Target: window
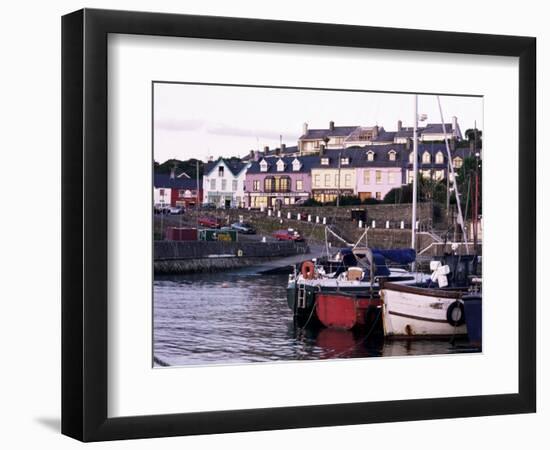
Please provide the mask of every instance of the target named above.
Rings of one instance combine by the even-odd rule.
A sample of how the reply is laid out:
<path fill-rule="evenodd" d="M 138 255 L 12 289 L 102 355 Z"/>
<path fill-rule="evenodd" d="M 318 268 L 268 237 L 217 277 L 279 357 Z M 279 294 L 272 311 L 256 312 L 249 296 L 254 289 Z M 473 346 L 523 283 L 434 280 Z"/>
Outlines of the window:
<path fill-rule="evenodd" d="M 414 180 L 414 171 L 412 170 L 408 170 L 407 173 L 407 181 L 408 183 L 412 183 Z"/>
<path fill-rule="evenodd" d="M 461 168 L 463 164 L 463 159 L 457 156 L 453 160 L 453 167 L 459 169 L 457 168 Z"/>
<path fill-rule="evenodd" d="M 218 177 L 223 177 L 224 175 L 224 166 L 219 166 L 218 169 Z"/>
<path fill-rule="evenodd" d="M 259 191 L 260 189 L 260 180 L 254 180 L 253 183 L 253 191 Z"/>
<path fill-rule="evenodd" d="M 429 164 L 431 161 L 431 156 L 429 152 L 425 151 L 422 156 L 422 163 L 425 164 Z"/>
<path fill-rule="evenodd" d="M 234 192 L 238 190 L 238 181 L 236 180 L 232 180 L 232 191 L 234 191 Z"/>
<path fill-rule="evenodd" d="M 429 170 L 422 170 L 421 173 L 423 179 L 430 179 L 431 177 L 431 171 Z"/>
<path fill-rule="evenodd" d="M 263 172 L 267 172 L 268 166 L 267 162 L 264 160 L 262 160 L 260 164 L 260 171 Z"/>
<path fill-rule="evenodd" d="M 272 192 L 273 186 L 273 178 L 269 177 L 264 179 L 264 191 L 267 192 Z"/>
<path fill-rule="evenodd" d="M 320 141 L 314 141 L 313 143 L 313 147 L 316 149 L 318 149 L 320 145 Z"/>
<path fill-rule="evenodd" d="M 444 162 L 444 157 L 442 152 L 440 151 L 439 150 L 436 154 L 435 159 L 436 164 L 443 164 Z"/>
<path fill-rule="evenodd" d="M 279 159 L 277 163 L 277 171 L 280 172 L 284 171 L 285 167 L 283 160 Z"/>
<path fill-rule="evenodd" d="M 367 185 L 371 183 L 370 176 L 370 170 L 364 170 L 364 178 L 363 182 L 366 186 Z"/>
<path fill-rule="evenodd" d="M 395 184 L 395 172 L 388 172 L 388 184 Z"/>
<path fill-rule="evenodd" d="M 388 152 L 388 159 L 391 161 L 396 161 L 396 153 L 393 149 Z"/>
<path fill-rule="evenodd" d="M 345 184 L 344 182 L 345 187 L 351 187 L 351 174 L 345 174 Z"/>
<path fill-rule="evenodd" d="M 320 175 L 319 174 L 315 174 L 314 177 L 314 186 L 319 187 L 320 187 L 321 183 L 320 179 Z"/>
<path fill-rule="evenodd" d="M 443 180 L 444 178 L 444 170 L 436 170 L 435 172 L 434 179 L 438 181 Z"/>
<path fill-rule="evenodd" d="M 349 158 L 347 157 L 342 157 L 341 160 L 341 165 L 349 165 Z"/>
<path fill-rule="evenodd" d="M 381 192 L 376 192 L 376 200 L 382 200 L 382 197 Z"/>
<path fill-rule="evenodd" d="M 376 170 L 375 173 L 376 184 L 382 184 L 382 171 L 380 170 Z"/>
<path fill-rule="evenodd" d="M 324 165 L 328 165 L 329 163 L 329 158 L 323 157 L 325 158 L 321 158 L 321 164 Z"/>
<path fill-rule="evenodd" d="M 225 191 L 227 188 L 227 181 L 226 179 L 222 179 L 221 188 L 222 191 Z"/>
<path fill-rule="evenodd" d="M 214 178 L 210 180 L 210 190 L 216 190 L 216 178 L 215 180 Z"/>
<path fill-rule="evenodd" d="M 342 145 L 344 141 L 344 137 L 335 137 L 331 139 L 332 141 L 331 145 L 332 144 L 337 146 L 341 146 Z"/>
<path fill-rule="evenodd" d="M 374 159 L 374 153 L 372 150 L 367 152 L 367 160 L 369 161 L 373 161 Z"/>
<path fill-rule="evenodd" d="M 330 185 L 330 174 L 325 174 L 324 179 L 324 185 L 325 187 L 329 187 Z"/>
<path fill-rule="evenodd" d="M 292 163 L 293 172 L 294 171 L 299 171 L 301 168 L 301 164 L 299 160 L 297 159 L 295 159 Z"/>
<path fill-rule="evenodd" d="M 162 198 L 165 194 L 165 191 L 162 187 L 160 190 L 159 188 L 159 194 Z"/>
<path fill-rule="evenodd" d="M 301 180 L 296 180 L 296 190 L 298 191 L 302 191 L 303 189 L 303 181 Z"/>
<path fill-rule="evenodd" d="M 276 177 L 274 180 L 274 191 L 277 192 L 286 192 L 290 191 L 290 179 L 287 177 Z"/>

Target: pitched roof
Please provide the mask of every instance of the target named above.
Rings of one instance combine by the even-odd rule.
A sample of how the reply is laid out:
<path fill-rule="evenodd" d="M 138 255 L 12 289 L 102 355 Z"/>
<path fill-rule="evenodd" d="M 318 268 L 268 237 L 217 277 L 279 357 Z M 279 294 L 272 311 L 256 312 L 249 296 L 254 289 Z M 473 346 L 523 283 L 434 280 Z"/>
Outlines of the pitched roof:
<path fill-rule="evenodd" d="M 353 132 L 359 126 L 335 126 L 332 130 L 328 128 L 326 129 L 308 129 L 306 133 L 300 136 L 299 140 L 320 139 L 331 136 L 332 137 L 343 137 L 347 136 Z"/>
<path fill-rule="evenodd" d="M 258 161 L 253 161 L 248 169 L 247 174 L 269 173 L 299 173 L 310 172 L 313 167 L 318 163 L 319 157 L 315 155 L 309 156 L 292 157 L 272 158 L 263 158 Z M 301 164 L 301 167 L 299 171 L 294 171 L 292 164 L 295 159 L 299 160 Z M 285 164 L 285 169 L 281 172 L 277 170 L 277 161 L 282 160 Z M 267 171 L 261 171 L 260 163 L 264 160 L 267 164 Z"/>
<path fill-rule="evenodd" d="M 430 133 L 437 134 L 441 134 L 443 130 L 442 131 L 442 127 L 441 123 L 429 123 L 431 124 L 427 124 L 421 131 L 421 134 Z M 445 123 L 445 129 L 446 133 L 451 134 L 453 130 L 452 129 L 452 123 Z"/>
<path fill-rule="evenodd" d="M 162 174 L 154 173 L 154 187 L 157 188 L 187 189 L 196 189 L 197 185 L 197 181 L 196 179 L 181 177 L 183 178 L 171 178 L 169 174 Z M 199 178 L 199 186 L 202 184 L 202 180 Z"/>
<path fill-rule="evenodd" d="M 207 163 L 204 167 L 204 174 L 209 175 L 212 170 L 216 167 L 222 162 L 226 166 L 227 166 L 233 175 L 236 176 L 247 166 L 247 163 L 242 161 L 228 160 L 220 157 L 217 161 L 211 161 Z"/>

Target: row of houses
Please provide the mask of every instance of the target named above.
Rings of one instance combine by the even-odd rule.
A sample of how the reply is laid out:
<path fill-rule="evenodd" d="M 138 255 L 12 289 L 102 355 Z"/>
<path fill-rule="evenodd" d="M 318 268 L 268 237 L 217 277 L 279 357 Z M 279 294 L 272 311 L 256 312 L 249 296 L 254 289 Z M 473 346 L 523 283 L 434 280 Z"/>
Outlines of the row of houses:
<path fill-rule="evenodd" d="M 359 147 L 329 149 L 314 155 L 294 156 L 286 156 L 282 153 L 274 157 L 263 156 L 240 163 L 230 163 L 222 158 L 217 161 L 207 164 L 203 180 L 204 202 L 227 207 L 272 207 L 284 205 L 291 205 L 309 198 L 322 202 L 330 202 L 335 200 L 337 196 L 355 195 L 363 200 L 371 198 L 382 200 L 389 191 L 412 181 L 413 173 L 413 151 L 408 144 L 385 144 L 367 148 Z M 419 159 L 418 164 L 419 172 L 422 177 L 437 180 L 446 179 L 448 168 L 448 161 L 445 143 L 423 143 L 418 146 Z M 473 151 L 469 148 L 462 147 L 451 149 L 452 164 L 455 169 L 460 169 L 465 158 Z"/>
<path fill-rule="evenodd" d="M 218 207 L 273 207 L 295 204 L 310 198 L 323 202 L 332 202 L 337 196 L 356 195 L 362 200 L 371 198 L 382 200 L 389 191 L 411 182 L 413 163 L 412 128 L 403 126 L 399 120 L 396 132 L 386 132 L 383 127 L 336 127 L 332 121 L 326 129 L 309 129 L 306 123 L 296 146 L 287 147 L 283 145 L 275 149 L 264 148 L 263 152 L 254 150 L 239 160 L 221 158 L 216 161 L 210 161 L 205 165 L 203 178 L 198 183 L 183 174 L 160 175 L 155 177 L 155 203 L 165 202 L 161 194 L 170 195 L 170 203 L 174 205 L 191 206 L 197 203 L 212 204 Z M 437 180 L 446 179 L 449 163 L 441 124 L 429 124 L 418 130 L 418 169 L 422 177 Z M 452 122 L 444 125 L 450 139 L 451 159 L 450 164 L 456 169 L 461 167 L 465 158 L 473 153 L 473 148 L 457 144 L 463 139 L 457 120 L 453 117 Z"/>

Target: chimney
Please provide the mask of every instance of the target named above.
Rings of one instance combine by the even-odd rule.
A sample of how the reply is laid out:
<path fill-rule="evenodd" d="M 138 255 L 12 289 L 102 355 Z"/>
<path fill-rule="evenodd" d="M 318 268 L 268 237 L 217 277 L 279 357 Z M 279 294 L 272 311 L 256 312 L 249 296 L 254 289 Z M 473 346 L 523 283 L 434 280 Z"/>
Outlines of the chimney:
<path fill-rule="evenodd" d="M 373 137 L 375 140 L 378 136 L 379 131 L 379 127 L 380 126 L 376 125 L 373 130 Z"/>
<path fill-rule="evenodd" d="M 397 130 L 399 133 L 402 129 L 402 121 L 400 120 L 398 120 L 397 125 Z"/>
<path fill-rule="evenodd" d="M 286 149 L 286 144 L 281 144 L 281 152 L 284 152 Z"/>
<path fill-rule="evenodd" d="M 278 157 L 281 153 L 281 149 L 280 148 L 276 148 L 275 151 L 275 153 Z"/>
<path fill-rule="evenodd" d="M 254 161 L 258 161 L 260 158 L 259 154 L 261 153 L 257 150 L 255 151 L 254 152 Z"/>
<path fill-rule="evenodd" d="M 329 127 L 330 131 L 334 131 L 334 121 L 330 121 L 329 123 Z"/>
<path fill-rule="evenodd" d="M 405 147 L 406 147 L 407 150 L 410 150 L 411 148 L 411 139 L 407 138 Z"/>
<path fill-rule="evenodd" d="M 171 169 L 170 172 L 170 179 L 175 179 L 175 177 L 177 166 L 178 165 L 174 164 Z"/>
<path fill-rule="evenodd" d="M 320 144 L 320 149 L 319 153 L 321 157 L 322 156 L 325 154 L 325 144 Z"/>
<path fill-rule="evenodd" d="M 302 134 L 304 135 L 307 134 L 308 130 L 308 124 L 306 123 L 304 123 L 303 126 Z"/>
<path fill-rule="evenodd" d="M 251 151 L 250 149 L 249 157 L 251 160 L 254 159 L 255 153 L 256 152 L 252 149 Z"/>

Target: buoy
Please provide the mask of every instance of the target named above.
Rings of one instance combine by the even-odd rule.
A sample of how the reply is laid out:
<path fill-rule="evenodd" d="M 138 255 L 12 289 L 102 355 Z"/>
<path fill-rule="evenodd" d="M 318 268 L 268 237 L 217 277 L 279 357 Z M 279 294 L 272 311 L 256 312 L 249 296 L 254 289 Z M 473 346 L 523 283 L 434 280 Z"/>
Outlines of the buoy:
<path fill-rule="evenodd" d="M 315 271 L 315 267 L 313 262 L 311 261 L 306 261 L 302 263 L 301 269 L 301 273 L 304 279 L 313 279 Z"/>

